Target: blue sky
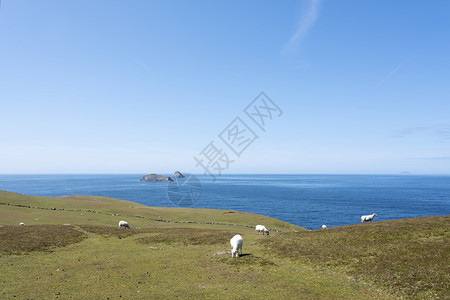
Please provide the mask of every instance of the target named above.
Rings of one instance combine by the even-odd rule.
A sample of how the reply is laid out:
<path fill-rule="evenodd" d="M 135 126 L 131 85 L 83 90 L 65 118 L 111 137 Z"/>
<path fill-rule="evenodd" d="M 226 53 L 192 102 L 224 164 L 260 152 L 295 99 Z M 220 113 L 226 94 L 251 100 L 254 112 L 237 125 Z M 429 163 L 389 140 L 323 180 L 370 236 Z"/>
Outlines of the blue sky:
<path fill-rule="evenodd" d="M 171 173 L 176 170 L 191 173 L 204 172 L 194 161 L 211 141 L 234 161 L 221 173 L 334 173 L 399 174 L 406 171 L 415 174 L 450 174 L 450 1 L 330 1 L 316 0 L 294 1 L 24 1 L 2 0 L 0 12 L 0 173 Z M 218 136 L 237 116 L 259 136 L 238 158 Z M 267 121 L 266 131 L 262 131 L 243 111 L 262 91 L 284 112 Z"/>

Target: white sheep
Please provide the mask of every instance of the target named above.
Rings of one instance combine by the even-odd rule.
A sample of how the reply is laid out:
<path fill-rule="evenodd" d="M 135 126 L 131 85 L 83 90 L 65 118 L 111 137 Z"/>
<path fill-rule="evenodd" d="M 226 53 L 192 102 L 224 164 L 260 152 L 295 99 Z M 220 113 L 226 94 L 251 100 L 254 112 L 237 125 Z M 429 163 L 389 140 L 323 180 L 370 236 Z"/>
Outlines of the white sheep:
<path fill-rule="evenodd" d="M 243 238 L 238 234 L 237 233 L 230 241 L 230 243 L 232 247 L 232 258 L 237 257 L 239 257 L 239 249 L 240 251 L 240 255 L 242 255 Z"/>
<path fill-rule="evenodd" d="M 126 228 L 130 229 L 130 226 L 128 222 L 122 220 L 122 221 L 119 222 L 118 228 L 126 227 Z"/>
<path fill-rule="evenodd" d="M 372 215 L 365 215 L 361 216 L 361 223 L 367 222 L 371 222 L 377 214 L 373 213 Z"/>
<path fill-rule="evenodd" d="M 327 226 L 326 225 L 322 225 L 322 229 L 327 229 Z"/>
<path fill-rule="evenodd" d="M 20 226 L 24 226 L 25 224 L 26 223 L 20 222 Z"/>
<path fill-rule="evenodd" d="M 259 235 L 262 231 L 263 232 L 263 236 L 265 232 L 268 236 L 269 234 L 269 230 L 267 230 L 265 226 L 261 225 L 257 225 L 255 231 L 256 229 L 256 233 L 257 231 Z"/>

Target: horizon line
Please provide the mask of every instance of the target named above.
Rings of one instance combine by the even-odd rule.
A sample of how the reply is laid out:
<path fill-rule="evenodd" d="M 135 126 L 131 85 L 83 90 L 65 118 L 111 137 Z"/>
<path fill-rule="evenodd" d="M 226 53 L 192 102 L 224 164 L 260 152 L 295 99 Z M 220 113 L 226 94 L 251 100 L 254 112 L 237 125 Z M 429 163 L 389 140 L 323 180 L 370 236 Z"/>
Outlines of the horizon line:
<path fill-rule="evenodd" d="M 246 173 L 229 173 L 215 176 L 219 178 L 223 176 L 236 175 L 371 175 L 408 176 L 450 176 L 450 173 L 400 173 L 402 172 L 396 173 L 302 173 L 292 172 L 282 173 L 278 172 L 270 173 L 259 172 L 255 173 Z M 137 173 L 133 172 L 113 173 L 78 173 L 73 173 L 0 173 L 0 176 L 17 175 L 140 175 L 142 174 L 147 175 L 153 173 Z M 183 174 L 191 174 L 197 176 L 210 176 L 207 174 L 183 172 L 179 171 Z M 166 174 L 174 174 L 172 173 L 154 173 L 163 175 Z"/>

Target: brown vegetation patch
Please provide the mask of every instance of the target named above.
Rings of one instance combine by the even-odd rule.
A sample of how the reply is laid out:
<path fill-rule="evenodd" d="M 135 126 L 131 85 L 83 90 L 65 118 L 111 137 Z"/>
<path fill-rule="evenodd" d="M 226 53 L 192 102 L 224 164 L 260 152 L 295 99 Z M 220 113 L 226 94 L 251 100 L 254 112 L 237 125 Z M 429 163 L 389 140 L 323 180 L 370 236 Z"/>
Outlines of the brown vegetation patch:
<path fill-rule="evenodd" d="M 152 228 L 136 229 L 134 228 L 128 229 L 109 226 L 82 225 L 78 227 L 87 232 L 100 235 L 107 237 L 116 237 L 120 239 L 139 234 L 154 233 L 154 235 L 139 238 L 138 241 L 143 244 L 152 244 L 156 243 L 171 244 L 198 245 L 210 245 L 223 243 L 227 243 L 233 235 L 230 232 L 210 229 L 182 228 Z"/>
<path fill-rule="evenodd" d="M 169 228 L 165 229 L 154 229 L 153 231 L 157 235 L 143 237 L 139 239 L 139 242 L 146 244 L 156 243 L 173 244 L 196 245 L 206 245 L 221 244 L 228 243 L 230 238 L 234 235 L 229 232 L 225 231 L 205 229 L 183 228 Z"/>
<path fill-rule="evenodd" d="M 22 254 L 37 251 L 51 251 L 56 248 L 62 247 L 82 241 L 86 236 L 85 234 L 76 230 L 73 226 L 55 225 L 41 225 L 19 226 L 6 226 L 0 227 L 0 253 L 8 255 L 13 254 Z"/>
<path fill-rule="evenodd" d="M 154 229 L 142 229 L 130 228 L 132 229 L 124 228 L 120 228 L 113 226 L 91 225 L 79 225 L 78 227 L 85 231 L 93 234 L 97 234 L 106 237 L 116 237 L 120 239 L 132 236 L 138 234 L 146 233 L 150 232 L 154 232 Z"/>

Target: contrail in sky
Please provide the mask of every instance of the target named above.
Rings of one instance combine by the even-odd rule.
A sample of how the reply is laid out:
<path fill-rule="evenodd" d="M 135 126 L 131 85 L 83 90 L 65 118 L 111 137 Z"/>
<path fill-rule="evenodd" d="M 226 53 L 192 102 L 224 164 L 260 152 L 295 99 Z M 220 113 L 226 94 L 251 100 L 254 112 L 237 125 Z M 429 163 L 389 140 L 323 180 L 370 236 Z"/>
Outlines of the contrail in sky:
<path fill-rule="evenodd" d="M 400 69 L 403 67 L 406 62 L 402 64 L 397 67 L 391 71 L 381 80 L 375 85 L 375 88 L 379 87 L 381 84 L 394 74 Z"/>
<path fill-rule="evenodd" d="M 414 55 L 412 54 L 401 64 L 392 70 L 381 80 L 373 87 L 377 88 L 381 85 L 388 79 L 393 75 L 400 69 L 405 65 L 411 61 L 414 57 L 420 57 L 422 54 L 426 49 L 425 47 L 421 47 L 423 48 L 415 54 Z M 430 42 L 431 44 L 439 38 L 440 38 L 440 35 L 436 35 L 432 38 L 432 42 Z"/>

